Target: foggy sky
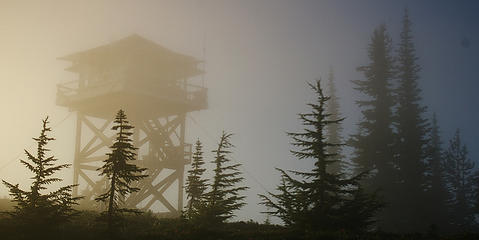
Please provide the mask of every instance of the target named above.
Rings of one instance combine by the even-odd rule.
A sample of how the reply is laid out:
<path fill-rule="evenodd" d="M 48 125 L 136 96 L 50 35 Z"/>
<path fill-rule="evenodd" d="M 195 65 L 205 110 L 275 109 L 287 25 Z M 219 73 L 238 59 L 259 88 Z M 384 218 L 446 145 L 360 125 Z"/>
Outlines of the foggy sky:
<path fill-rule="evenodd" d="M 235 133 L 231 141 L 236 147 L 232 158 L 244 165 L 248 205 L 238 212 L 240 219 L 262 221 L 266 217 L 258 212 L 266 210 L 258 204 L 258 192 L 273 191 L 280 178 L 273 168 L 296 169 L 311 166 L 311 162 L 296 160 L 289 152 L 290 140 L 285 133 L 302 129 L 296 114 L 308 110 L 306 103 L 315 99 L 306 83 L 320 77 L 326 78 L 329 66 L 334 67 L 342 114 L 347 118 L 344 124 L 345 136 L 356 128 L 355 124 L 359 119 L 358 110 L 354 103 L 358 96 L 349 80 L 362 78 L 355 68 L 368 63 L 367 48 L 372 30 L 383 22 L 397 44 L 404 6 L 409 8 L 419 63 L 422 67 L 420 85 L 423 90 L 424 103 L 429 107 L 429 118 L 434 110 L 438 116 L 443 142 L 447 143 L 456 128 L 460 128 L 473 160 L 479 159 L 479 144 L 475 138 L 479 135 L 478 84 L 479 60 L 478 4 L 468 1 L 457 3 L 442 1 L 310 1 L 243 1 L 172 1 L 18 1 L 0 0 L 0 103 L 2 134 L 0 140 L 0 178 L 14 183 L 23 182 L 29 176 L 17 160 L 25 148 L 32 147 L 33 139 L 39 134 L 42 117 L 50 116 L 56 141 L 50 145 L 55 156 L 63 162 L 72 162 L 74 141 L 74 114 L 55 105 L 56 84 L 76 79 L 74 75 L 62 70 L 70 64 L 56 58 L 105 44 L 135 33 L 175 51 L 205 60 L 205 80 L 209 89 L 209 110 L 189 114 L 187 130 L 188 142 L 193 143 L 197 137 L 204 143 L 207 161 L 211 160 L 211 152 L 223 130 Z M 63 172 L 67 183 L 72 181 L 71 170 Z M 0 196 L 7 196 L 7 190 L 1 185 Z M 469 46 L 460 45 L 465 38 L 470 42 Z"/>

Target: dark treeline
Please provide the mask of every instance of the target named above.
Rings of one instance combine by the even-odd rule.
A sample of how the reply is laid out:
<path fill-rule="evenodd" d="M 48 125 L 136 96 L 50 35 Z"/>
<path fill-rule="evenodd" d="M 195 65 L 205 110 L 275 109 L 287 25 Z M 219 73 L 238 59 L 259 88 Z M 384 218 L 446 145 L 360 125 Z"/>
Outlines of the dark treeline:
<path fill-rule="evenodd" d="M 232 134 L 223 132 L 211 160 L 213 179 L 203 177 L 207 169 L 202 143 L 197 139 L 192 158 L 191 168 L 188 172 L 185 187 L 188 202 L 178 218 L 162 219 L 155 214 L 124 207 L 122 199 L 139 190 L 134 183 L 146 177 L 145 169 L 135 166 L 136 149 L 131 140 L 133 126 L 129 124 L 123 111 L 117 113 L 112 130 L 117 131 L 116 140 L 97 173 L 108 180 L 106 192 L 96 197 L 96 201 L 102 204 L 105 212 L 80 211 L 75 208 L 81 198 L 70 194 L 74 185 L 67 185 L 51 192 L 46 191 L 49 184 L 63 181 L 51 175 L 70 165 L 55 165 L 56 158 L 48 155 L 47 143 L 54 139 L 48 136 L 48 119 L 44 119 L 40 136 L 34 139 L 38 144 L 36 156 L 26 151 L 27 159 L 20 162 L 33 173 L 31 190 L 22 190 L 19 185 L 3 181 L 9 190 L 14 206 L 0 217 L 0 233 L 3 239 L 243 239 L 468 239 L 478 237 L 479 223 L 476 219 L 479 214 L 479 170 L 475 170 L 473 161 L 469 159 L 466 146 L 462 143 L 459 129 L 444 147 L 436 115 L 429 113 L 422 101 L 420 85 L 420 70 L 414 44 L 412 23 L 406 10 L 403 18 L 399 41 L 395 46 L 384 24 L 373 30 L 368 49 L 368 63 L 357 68 L 364 78 L 353 81 L 355 88 L 363 96 L 355 102 L 361 110 L 362 117 L 355 132 L 348 137 L 343 136 L 341 124 L 346 114 L 341 113 L 334 80 L 334 74 L 331 67 L 326 86 L 327 94 L 323 93 L 322 82 L 318 80 L 308 85 L 316 96 L 315 102 L 307 103 L 311 111 L 299 114 L 304 131 L 287 133 L 292 140 L 291 153 L 299 160 L 313 162 L 312 170 L 277 169 L 281 176 L 275 191 L 260 194 L 261 202 L 268 209 L 266 213 L 282 220 L 283 225 L 273 225 L 268 222 L 261 224 L 253 222 L 231 222 L 232 216 L 246 204 L 242 192 L 249 187 L 244 186 L 240 165 L 231 159 L 234 146 L 231 141 Z M 353 148 L 350 156 L 344 154 L 343 147 Z"/>
<path fill-rule="evenodd" d="M 479 182 L 473 180 L 479 173 L 473 173 L 473 162 L 468 159 L 466 147 L 462 145 L 458 131 L 446 149 L 442 148 L 439 126 L 435 115 L 428 114 L 426 106 L 422 104 L 421 91 L 419 84 L 421 67 L 418 65 L 412 30 L 412 23 L 406 9 L 397 46 L 393 46 L 392 40 L 383 24 L 374 30 L 369 47 L 369 64 L 358 68 L 364 75 L 364 79 L 355 81 L 356 90 L 363 94 L 364 98 L 357 101 L 357 105 L 361 108 L 363 117 L 356 134 L 351 137 L 350 142 L 355 151 L 352 159 L 357 172 L 367 170 L 374 171 L 362 184 L 369 192 L 378 190 L 387 205 L 378 215 L 378 227 L 383 230 L 397 232 L 421 232 L 428 231 L 450 232 L 471 231 L 478 227 L 474 217 L 477 212 L 476 200 L 479 189 Z"/>
<path fill-rule="evenodd" d="M 308 231 L 339 231 L 343 229 L 357 233 L 363 231 L 382 231 L 401 234 L 420 233 L 434 236 L 479 231 L 479 222 L 475 219 L 479 213 L 479 170 L 474 170 L 474 162 L 468 158 L 466 146 L 461 142 L 459 129 L 444 149 L 440 135 L 440 130 L 435 114 L 428 118 L 427 107 L 423 105 L 419 84 L 421 68 L 418 63 L 413 37 L 412 22 L 405 9 L 398 45 L 394 45 L 385 25 L 380 25 L 373 31 L 368 48 L 369 63 L 356 69 L 363 74 L 363 79 L 353 81 L 355 88 L 363 96 L 355 102 L 361 110 L 362 118 L 355 133 L 345 139 L 341 135 L 341 118 L 332 69 L 329 74 L 328 83 L 329 97 L 324 97 L 319 84 L 311 86 L 318 96 L 317 103 L 308 104 L 313 112 L 298 115 L 306 128 L 304 133 L 290 133 L 295 148 L 291 151 L 298 159 L 312 159 L 315 165 L 311 172 L 286 171 L 279 169 L 282 176 L 276 192 L 261 196 L 265 205 L 272 209 L 269 213 L 280 217 L 287 226 Z M 341 148 L 344 142 L 353 149 L 351 156 L 343 156 Z"/>

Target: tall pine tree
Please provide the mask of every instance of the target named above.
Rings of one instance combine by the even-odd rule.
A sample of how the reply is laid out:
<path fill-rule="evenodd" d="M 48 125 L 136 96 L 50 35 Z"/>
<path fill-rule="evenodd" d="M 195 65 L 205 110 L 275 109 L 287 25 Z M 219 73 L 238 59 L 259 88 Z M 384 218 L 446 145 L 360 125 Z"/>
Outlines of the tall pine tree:
<path fill-rule="evenodd" d="M 337 162 L 337 153 L 327 152 L 334 146 L 341 146 L 341 143 L 330 143 L 326 141 L 325 130 L 326 125 L 340 123 L 343 119 L 332 119 L 330 114 L 325 111 L 326 103 L 330 98 L 324 96 L 318 79 L 315 85 L 309 84 L 317 96 L 317 103 L 307 104 L 312 108 L 312 112 L 299 115 L 305 128 L 304 132 L 296 133 L 289 133 L 293 140 L 293 145 L 299 149 L 290 151 L 300 159 L 311 159 L 315 165 L 311 171 L 291 171 L 287 172 L 280 169 L 281 175 L 281 183 L 277 189 L 279 193 L 259 196 L 263 199 L 263 204 L 273 210 L 268 213 L 279 216 L 286 224 L 308 232 L 334 231 L 342 229 L 355 232 L 367 230 L 368 226 L 373 222 L 373 215 L 382 206 L 373 196 L 365 194 L 359 186 L 359 181 L 363 174 L 348 179 L 342 173 L 332 173 L 326 170 L 328 166 Z"/>
<path fill-rule="evenodd" d="M 193 154 L 192 168 L 188 171 L 188 175 L 185 186 L 187 197 L 189 200 L 186 211 L 186 217 L 189 219 L 193 219 L 198 215 L 200 211 L 204 206 L 206 202 L 206 198 L 205 194 L 207 189 L 207 180 L 201 178 L 206 169 L 203 167 L 204 163 L 203 156 L 202 145 L 199 139 L 195 142 L 195 151 Z"/>
<path fill-rule="evenodd" d="M 445 161 L 445 174 L 447 182 L 447 186 L 450 194 L 450 198 L 448 203 L 451 210 L 450 215 L 450 221 L 454 231 L 464 231 L 471 230 L 474 223 L 473 198 L 474 174 L 473 176 L 474 163 L 468 157 L 468 152 L 466 146 L 461 142 L 459 129 L 457 130 L 454 136 L 449 142 L 449 146 L 444 155 Z"/>
<path fill-rule="evenodd" d="M 129 194 L 140 190 L 132 185 L 136 182 L 148 176 L 142 173 L 147 169 L 138 167 L 130 161 L 136 160 L 136 148 L 134 147 L 130 138 L 133 133 L 132 132 L 133 126 L 130 125 L 123 110 L 119 110 L 114 121 L 113 130 L 117 131 L 117 135 L 116 140 L 111 147 L 111 152 L 107 154 L 108 158 L 103 161 L 104 165 L 98 169 L 100 171 L 100 176 L 105 176 L 109 181 L 108 191 L 95 198 L 96 201 L 105 202 L 107 206 L 107 209 L 105 213 L 105 219 L 108 225 L 109 232 L 111 232 L 118 222 L 122 212 L 137 212 L 137 210 L 121 208 L 122 200 Z"/>
<path fill-rule="evenodd" d="M 396 156 L 395 162 L 399 169 L 399 186 L 397 194 L 399 205 L 395 207 L 401 209 L 398 224 L 395 229 L 410 232 L 424 230 L 426 224 L 424 220 L 425 216 L 424 209 L 430 203 L 427 203 L 424 192 L 425 184 L 425 168 L 424 164 L 427 157 L 427 145 L 428 141 L 427 136 L 429 128 L 428 121 L 422 116 L 426 111 L 426 107 L 421 105 L 421 91 L 418 85 L 420 67 L 417 63 L 417 58 L 412 37 L 411 22 L 406 8 L 404 15 L 398 51 L 397 72 L 398 82 L 398 86 L 396 90 L 397 104 L 397 109 L 394 120 L 394 125 L 397 132 L 395 144 Z"/>
<path fill-rule="evenodd" d="M 427 182 L 427 186 L 426 199 L 429 204 L 425 206 L 426 214 L 425 222 L 434 226 L 443 231 L 448 228 L 448 205 L 447 207 L 448 192 L 446 187 L 444 165 L 444 161 L 442 147 L 442 142 L 440 136 L 440 131 L 438 123 L 437 124 L 436 114 L 433 114 L 432 123 L 430 134 L 430 140 L 428 150 L 428 158 L 426 162 Z"/>
<path fill-rule="evenodd" d="M 35 175 L 31 178 L 33 181 L 29 191 L 20 189 L 19 184 L 13 184 L 3 181 L 4 185 L 9 188 L 10 194 L 13 198 L 15 204 L 14 211 L 10 213 L 13 218 L 27 234 L 34 234 L 37 238 L 40 231 L 47 231 L 69 221 L 72 217 L 78 213 L 73 207 L 81 197 L 72 197 L 72 189 L 75 185 L 69 185 L 61 187 L 53 191 L 47 192 L 47 187 L 54 183 L 61 182 L 62 179 L 52 176 L 57 172 L 70 166 L 69 164 L 65 164 L 55 165 L 57 159 L 53 156 L 46 156 L 49 150 L 45 146 L 51 141 L 55 139 L 47 135 L 52 130 L 48 126 L 48 116 L 43 122 L 41 133 L 38 138 L 33 138 L 37 143 L 37 152 L 36 156 L 25 150 L 28 160 L 19 161 L 29 170 Z"/>
<path fill-rule="evenodd" d="M 478 215 L 479 213 L 479 169 L 476 169 L 476 170 L 473 177 L 473 210 L 476 215 Z M 479 223 L 478 221 L 477 221 L 476 222 L 478 225 Z"/>
<path fill-rule="evenodd" d="M 327 113 L 331 115 L 331 119 L 341 119 L 340 110 L 339 99 L 337 96 L 337 92 L 335 82 L 334 72 L 331 66 L 330 68 L 328 78 L 328 93 L 330 98 L 326 105 L 326 109 Z M 341 146 L 331 146 L 326 150 L 330 153 L 334 153 L 338 161 L 330 165 L 327 170 L 333 173 L 341 173 L 345 171 L 346 165 L 344 161 L 340 161 L 343 159 Z M 325 126 L 326 132 L 326 141 L 330 143 L 338 143 L 342 142 L 341 134 L 342 128 L 341 123 L 337 122 L 339 123 L 329 124 Z"/>
<path fill-rule="evenodd" d="M 372 35 L 368 50 L 370 64 L 358 68 L 358 71 L 364 74 L 365 79 L 352 81 L 357 86 L 354 88 L 364 95 L 364 99 L 356 101 L 357 105 L 360 107 L 363 118 L 359 124 L 357 133 L 351 136 L 349 143 L 354 149 L 354 153 L 352 161 L 355 166 L 356 173 L 367 171 L 372 171 L 371 176 L 363 181 L 364 187 L 369 191 L 374 191 L 379 189 L 381 193 L 388 205 L 380 215 L 380 226 L 389 230 L 395 229 L 395 223 L 396 217 L 394 216 L 395 202 L 396 168 L 393 162 L 394 153 L 392 149 L 394 141 L 394 136 L 392 128 L 392 108 L 394 104 L 394 100 L 392 95 L 391 82 L 394 78 L 391 39 L 384 25 L 381 25 L 375 29 Z"/>
<path fill-rule="evenodd" d="M 240 192 L 245 190 L 249 187 L 241 186 L 236 186 L 244 180 L 239 170 L 240 164 L 231 164 L 232 159 L 228 155 L 232 153 L 230 149 L 235 146 L 233 146 L 230 141 L 232 134 L 223 132 L 220 139 L 217 149 L 212 151 L 215 153 L 215 159 L 211 162 L 215 164 L 213 183 L 211 185 L 211 190 L 206 194 L 207 200 L 206 208 L 202 214 L 202 217 L 206 217 L 205 221 L 211 224 L 216 224 L 221 223 L 234 216 L 234 212 L 246 204 L 244 201 L 245 196 L 240 195 Z"/>

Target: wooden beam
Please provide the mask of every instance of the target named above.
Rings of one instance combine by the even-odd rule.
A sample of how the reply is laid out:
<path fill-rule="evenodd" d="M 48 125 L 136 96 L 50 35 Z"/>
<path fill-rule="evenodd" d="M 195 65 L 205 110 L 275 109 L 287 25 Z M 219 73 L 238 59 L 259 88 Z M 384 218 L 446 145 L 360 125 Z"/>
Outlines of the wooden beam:
<path fill-rule="evenodd" d="M 105 160 L 108 157 L 105 155 L 101 155 L 103 156 L 98 156 L 83 158 L 81 159 L 81 163 L 84 163 L 97 162 Z"/>
<path fill-rule="evenodd" d="M 173 177 L 174 172 L 155 185 L 152 185 L 152 182 L 156 179 L 153 179 L 147 183 L 143 187 L 146 191 L 143 195 L 139 195 L 141 199 L 139 202 L 140 202 L 144 199 L 145 199 L 155 191 L 158 191 L 158 189 L 165 185 L 169 182 L 171 182 L 171 183 L 175 180 L 174 175 Z M 166 189 L 163 190 L 163 191 L 164 192 Z"/>
<path fill-rule="evenodd" d="M 171 186 L 175 179 L 172 181 L 168 181 L 159 191 L 150 189 L 151 190 L 147 193 L 153 194 L 154 196 L 147 204 L 144 208 L 148 209 L 156 200 L 160 201 L 170 212 L 176 212 L 182 210 L 180 209 L 175 209 L 163 195 L 164 192 Z M 154 187 L 157 188 L 157 186 Z"/>
<path fill-rule="evenodd" d="M 138 145 L 136 147 L 140 148 L 142 146 L 149 141 L 149 138 L 150 137 L 146 136 L 144 138 L 138 141 Z"/>
<path fill-rule="evenodd" d="M 99 144 L 92 148 L 81 156 L 84 158 L 87 157 L 91 155 L 99 150 L 104 147 L 108 147 L 112 144 L 108 145 L 107 144 L 107 143 L 103 141 L 99 143 Z M 111 136 L 109 139 L 109 140 L 111 143 L 116 136 Z"/>
<path fill-rule="evenodd" d="M 109 146 L 112 145 L 112 138 L 110 137 L 105 136 L 103 132 L 99 131 L 93 123 L 85 117 L 83 117 L 83 120 L 85 124 L 89 127 L 91 131 L 97 135 L 105 144 L 105 145 Z"/>
<path fill-rule="evenodd" d="M 156 119 L 157 120 L 152 120 L 156 127 L 156 129 L 154 129 L 154 126 L 150 124 L 146 126 L 150 127 L 149 131 L 150 135 L 150 139 L 154 139 L 154 137 L 157 137 L 166 143 L 168 144 L 166 145 L 172 146 L 174 145 L 170 137 L 169 138 L 169 134 L 166 134 L 165 129 L 164 131 L 163 127 L 160 122 Z"/>
<path fill-rule="evenodd" d="M 93 188 L 95 188 L 95 184 L 96 186 L 95 182 L 92 181 L 83 171 L 79 170 L 79 175 Z"/>
<path fill-rule="evenodd" d="M 154 119 L 153 122 L 158 129 L 161 133 L 162 135 L 171 140 L 171 139 L 170 135 L 175 134 L 179 140 L 180 138 L 176 132 L 177 127 L 182 123 L 182 118 L 178 116 L 173 120 L 168 122 L 164 125 L 161 124 L 158 119 Z"/>
<path fill-rule="evenodd" d="M 135 206 L 145 199 L 145 197 L 139 197 L 145 194 L 147 190 L 147 187 L 146 187 L 148 184 L 151 185 L 151 182 L 156 179 L 159 174 L 161 170 L 159 171 L 155 171 L 151 173 L 149 173 L 149 176 L 145 179 L 139 182 L 138 183 L 136 187 L 138 187 L 140 190 L 137 192 L 132 193 L 127 199 L 127 204 L 129 204 Z"/>
<path fill-rule="evenodd" d="M 136 201 L 135 205 L 139 204 L 142 201 L 151 195 L 155 195 L 156 196 L 156 200 L 161 200 L 158 198 L 158 194 L 161 195 L 171 186 L 176 179 L 176 172 L 173 172 L 168 176 L 154 186 L 150 183 L 153 181 L 151 181 L 141 188 L 146 190 L 141 194 L 138 194 L 135 199 Z M 132 203 L 134 203 L 133 200 Z"/>
<path fill-rule="evenodd" d="M 80 112 L 77 112 L 76 127 L 75 151 L 73 166 L 73 170 L 74 174 L 73 175 L 73 185 L 74 183 L 73 192 L 73 196 L 78 196 L 78 184 L 79 170 L 78 166 L 80 159 L 81 138 L 82 128 L 82 117 Z"/>
<path fill-rule="evenodd" d="M 162 141 L 152 137 L 156 136 L 155 133 L 152 132 L 152 130 L 145 128 L 147 127 L 142 127 L 142 129 L 147 135 L 149 142 L 153 143 L 154 144 L 150 144 L 150 148 L 153 148 L 157 150 L 160 155 L 161 153 L 162 159 L 165 159 L 166 157 L 166 153 L 163 148 L 164 148 L 165 144 L 161 142 Z M 159 138 L 161 138 L 160 136 Z"/>
<path fill-rule="evenodd" d="M 81 151 L 81 155 L 85 156 L 85 152 L 86 151 L 88 151 L 91 146 L 99 137 L 96 134 L 95 136 L 91 138 L 89 142 L 85 145 Z M 103 124 L 99 130 L 99 131 L 104 132 L 104 131 L 108 125 L 112 122 L 111 118 L 110 120 L 106 120 L 104 124 Z M 87 156 L 89 156 L 89 154 L 86 155 Z"/>
<path fill-rule="evenodd" d="M 83 164 L 80 164 L 79 167 L 80 169 L 92 171 L 97 171 L 98 167 L 96 166 L 87 165 Z"/>
<path fill-rule="evenodd" d="M 158 200 L 159 201 L 171 212 L 177 212 L 177 211 L 168 201 L 163 195 L 158 193 L 159 192 L 153 192 L 153 195 L 157 198 L 152 198 L 148 204 L 150 204 L 148 207 L 149 209 L 154 202 L 154 200 Z M 148 206 L 144 206 L 146 207 Z M 151 204 L 150 203 L 151 201 Z"/>
<path fill-rule="evenodd" d="M 178 202 L 177 202 L 179 212 L 183 207 L 183 195 L 184 187 L 183 189 L 184 179 L 184 164 L 179 164 L 178 166 L 179 168 L 175 171 L 177 171 L 178 179 Z M 184 153 L 185 135 L 186 117 L 186 113 L 179 116 L 178 117 L 179 119 L 180 117 L 182 121 L 180 125 L 180 145 L 183 153 L 182 155 L 182 159 L 178 159 L 177 161 L 184 161 Z"/>

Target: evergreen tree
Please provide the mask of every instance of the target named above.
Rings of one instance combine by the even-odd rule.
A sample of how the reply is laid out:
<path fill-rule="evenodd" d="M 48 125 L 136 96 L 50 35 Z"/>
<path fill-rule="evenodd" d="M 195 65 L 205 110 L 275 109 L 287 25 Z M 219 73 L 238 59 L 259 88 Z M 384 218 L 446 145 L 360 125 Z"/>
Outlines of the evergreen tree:
<path fill-rule="evenodd" d="M 265 195 L 259 194 L 259 196 L 263 201 L 260 203 L 264 205 L 269 209 L 265 213 L 279 217 L 287 226 L 291 226 L 299 228 L 304 227 L 309 219 L 305 219 L 309 207 L 307 203 L 308 197 L 305 191 L 301 191 L 302 189 L 296 185 L 298 185 L 302 183 L 290 177 L 290 175 L 283 170 L 276 168 L 281 174 L 280 186 L 279 184 L 276 189 L 278 193 L 268 193 L 269 197 Z"/>
<path fill-rule="evenodd" d="M 262 204 L 272 209 L 269 213 L 280 217 L 286 224 L 302 230 L 315 232 L 345 229 L 353 232 L 365 231 L 373 222 L 373 215 L 382 206 L 374 197 L 364 193 L 359 186 L 359 181 L 365 173 L 360 174 L 352 178 L 347 178 L 341 173 L 332 173 L 326 170 L 328 166 L 337 162 L 337 153 L 331 153 L 326 150 L 334 146 L 341 146 L 340 143 L 327 143 L 324 132 L 327 125 L 340 123 L 343 119 L 331 119 L 331 114 L 325 112 L 325 106 L 329 98 L 324 96 L 318 79 L 315 85 L 309 84 L 317 95 L 317 103 L 307 104 L 312 107 L 312 112 L 299 115 L 305 128 L 304 132 L 296 133 L 287 133 L 293 138 L 293 146 L 300 149 L 290 151 L 299 159 L 310 159 L 315 163 L 312 171 L 292 171 L 286 172 L 280 169 L 281 175 L 281 183 L 278 187 L 279 194 L 269 193 L 269 197 L 264 195 L 259 195 L 263 200 Z"/>
<path fill-rule="evenodd" d="M 442 142 L 440 138 L 440 132 L 436 117 L 436 114 L 433 114 L 432 125 L 430 133 L 430 141 L 428 149 L 428 158 L 426 163 L 427 175 L 427 199 L 428 204 L 425 208 L 427 212 L 425 221 L 430 224 L 439 227 L 439 229 L 447 229 L 448 225 L 448 209 L 447 204 L 448 194 L 445 181 L 444 161 L 443 159 Z"/>
<path fill-rule="evenodd" d="M 215 154 L 215 158 L 212 162 L 216 166 L 214 170 L 214 177 L 210 192 L 206 193 L 207 200 L 207 204 L 202 215 L 206 217 L 205 220 L 212 224 L 222 223 L 226 220 L 234 216 L 234 211 L 239 209 L 246 204 L 244 201 L 245 196 L 240 196 L 240 191 L 246 190 L 249 187 L 241 186 L 236 186 L 245 179 L 239 175 L 242 173 L 237 169 L 242 165 L 240 164 L 231 164 L 231 159 L 227 156 L 232 153 L 230 149 L 235 146 L 233 146 L 230 141 L 232 134 L 223 132 L 216 150 L 212 150 Z"/>
<path fill-rule="evenodd" d="M 195 144 L 195 151 L 193 154 L 192 168 L 188 171 L 188 175 L 185 186 L 187 197 L 189 200 L 186 212 L 186 218 L 192 219 L 199 214 L 199 212 L 204 206 L 206 198 L 205 193 L 207 189 L 207 180 L 201 178 L 206 169 L 203 168 L 204 163 L 203 158 L 202 145 L 198 138 Z"/>
<path fill-rule="evenodd" d="M 471 230 L 474 223 L 473 204 L 473 176 L 474 163 L 468 157 L 468 152 L 466 146 L 461 143 L 460 134 L 459 130 L 456 130 L 454 137 L 450 140 L 448 149 L 446 151 L 444 156 L 445 160 L 445 170 L 448 190 L 451 196 L 448 202 L 451 210 L 450 219 L 453 229 L 457 231 L 462 231 Z"/>
<path fill-rule="evenodd" d="M 120 208 L 121 200 L 125 198 L 128 194 L 138 191 L 139 189 L 132 186 L 132 184 L 148 176 L 141 173 L 147 169 L 137 167 L 136 165 L 129 162 L 136 160 L 136 148 L 134 147 L 130 138 L 133 133 L 130 130 L 134 128 L 129 123 L 123 110 L 119 110 L 116 116 L 112 130 L 117 131 L 117 135 L 116 140 L 111 147 L 112 152 L 107 154 L 108 158 L 102 162 L 104 162 L 103 166 L 99 168 L 100 172 L 100 176 L 105 176 L 109 181 L 109 186 L 108 191 L 102 194 L 94 200 L 104 202 L 107 204 L 106 219 L 108 225 L 108 229 L 111 231 L 119 218 L 118 218 L 122 212 L 137 212 L 137 210 L 132 209 Z"/>
<path fill-rule="evenodd" d="M 393 230 L 396 227 L 394 222 L 396 218 L 393 213 L 395 208 L 396 168 L 393 162 L 394 154 L 392 148 L 394 141 L 394 136 L 392 128 L 392 109 L 394 102 L 391 87 L 391 82 L 394 76 L 393 69 L 393 59 L 391 56 L 391 40 L 383 24 L 374 30 L 369 46 L 368 53 L 370 64 L 358 68 L 358 70 L 364 74 L 365 80 L 353 80 L 356 89 L 366 97 L 355 102 L 361 109 L 363 119 L 358 125 L 358 132 L 351 136 L 349 143 L 354 149 L 352 161 L 355 165 L 356 174 L 365 171 L 371 171 L 372 175 L 363 181 L 364 188 L 369 191 L 376 191 L 378 188 L 387 204 L 387 206 L 381 214 L 380 226 L 389 230 Z"/>
<path fill-rule="evenodd" d="M 402 29 L 400 37 L 397 66 L 398 88 L 396 89 L 397 105 L 397 110 L 394 121 L 394 125 L 397 132 L 395 141 L 396 157 L 395 161 L 399 169 L 399 179 L 400 184 L 397 193 L 398 201 L 401 205 L 396 207 L 400 209 L 401 215 L 397 217 L 401 222 L 396 225 L 396 229 L 401 229 L 406 232 L 410 232 L 424 230 L 424 220 L 425 214 L 423 210 L 429 203 L 426 202 L 424 191 L 425 185 L 425 168 L 424 164 L 427 156 L 427 134 L 429 130 L 428 121 L 422 116 L 426 111 L 426 107 L 421 106 L 421 91 L 418 85 L 420 67 L 417 63 L 415 48 L 412 38 L 411 22 L 406 8 L 404 16 Z"/>
<path fill-rule="evenodd" d="M 367 99 L 355 101 L 362 110 L 363 121 L 359 123 L 359 130 L 358 134 L 352 136 L 351 144 L 355 149 L 355 155 L 353 160 L 357 165 L 357 171 L 360 172 L 373 169 L 378 172 L 374 175 L 374 179 L 383 181 L 370 180 L 371 184 L 375 189 L 377 184 L 390 182 L 388 178 L 391 172 L 393 155 L 391 148 L 393 142 L 392 119 L 392 113 L 393 99 L 391 87 L 391 81 L 393 77 L 393 61 L 391 55 L 391 39 L 388 34 L 384 25 L 380 25 L 374 32 L 369 47 L 368 53 L 371 63 L 366 66 L 359 67 L 358 70 L 364 74 L 366 80 L 354 80 L 355 89 L 364 94 Z M 385 186 L 382 184 L 379 187 Z"/>
<path fill-rule="evenodd" d="M 55 165 L 57 159 L 53 156 L 47 156 L 49 149 L 45 148 L 49 141 L 56 140 L 46 134 L 52 130 L 48 125 L 48 116 L 43 122 L 42 129 L 39 137 L 34 139 L 37 143 L 37 152 L 36 157 L 26 150 L 25 151 L 28 160 L 19 160 L 23 165 L 35 175 L 31 178 L 33 181 L 29 191 L 20 189 L 19 184 L 13 184 L 3 181 L 4 185 L 9 188 L 10 194 L 13 198 L 13 201 L 16 205 L 13 212 L 9 213 L 20 225 L 20 227 L 26 227 L 27 233 L 38 234 L 36 231 L 28 232 L 29 228 L 34 228 L 39 231 L 55 227 L 69 221 L 78 213 L 73 207 L 81 197 L 72 197 L 72 189 L 75 185 L 69 185 L 61 187 L 54 191 L 46 192 L 48 185 L 62 181 L 62 179 L 52 176 L 57 172 L 70 166 L 69 164 L 65 164 Z"/>
<path fill-rule="evenodd" d="M 473 188 L 474 186 L 473 193 L 473 210 L 476 215 L 478 215 L 479 213 L 479 169 L 478 169 L 474 172 L 473 181 Z M 478 225 L 479 223 L 478 221 L 477 221 L 476 222 Z M 478 227 L 477 224 L 476 227 Z"/>
<path fill-rule="evenodd" d="M 330 98 L 326 105 L 326 111 L 330 114 L 332 119 L 340 119 L 340 109 L 339 100 L 337 96 L 335 83 L 334 80 L 334 74 L 332 66 L 329 71 L 328 82 L 328 93 Z M 327 148 L 328 153 L 334 153 L 338 161 L 330 165 L 327 170 L 333 173 L 340 173 L 344 172 L 346 165 L 343 161 L 339 161 L 343 158 L 341 151 L 341 146 L 332 146 Z M 341 133 L 342 127 L 340 122 L 333 124 L 329 124 L 325 126 L 326 132 L 326 141 L 330 143 L 338 143 L 342 142 Z"/>

